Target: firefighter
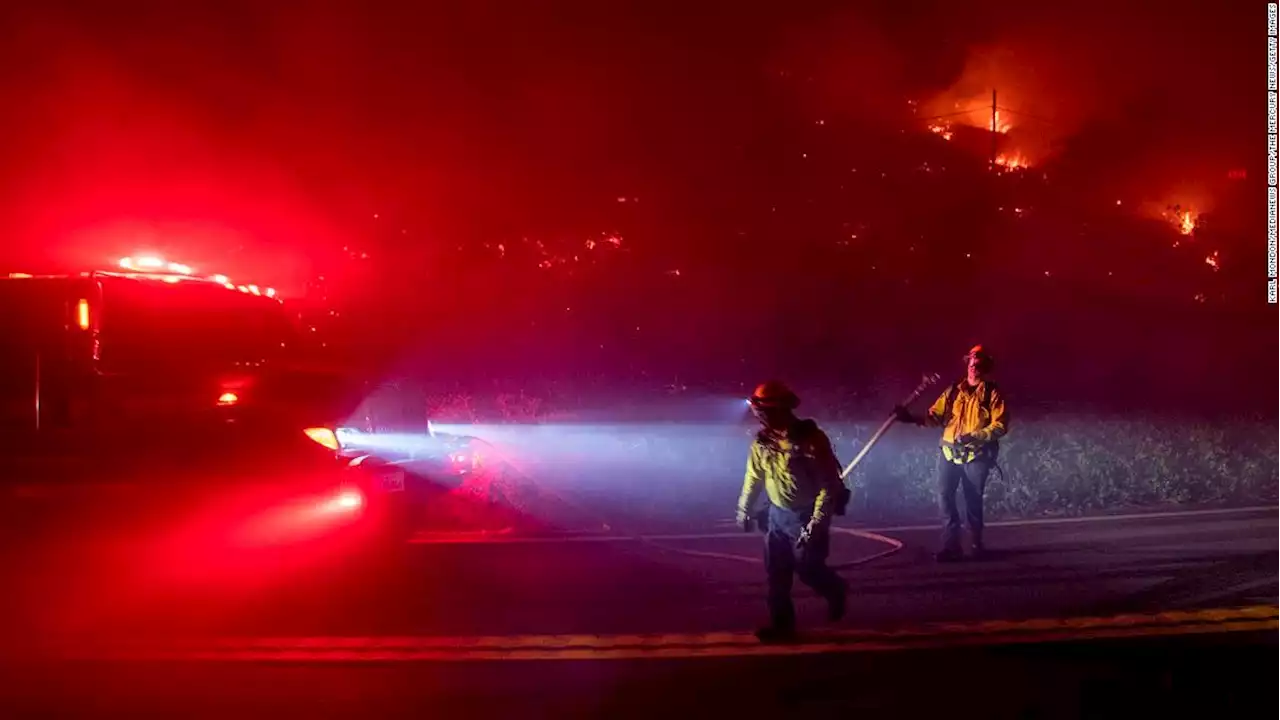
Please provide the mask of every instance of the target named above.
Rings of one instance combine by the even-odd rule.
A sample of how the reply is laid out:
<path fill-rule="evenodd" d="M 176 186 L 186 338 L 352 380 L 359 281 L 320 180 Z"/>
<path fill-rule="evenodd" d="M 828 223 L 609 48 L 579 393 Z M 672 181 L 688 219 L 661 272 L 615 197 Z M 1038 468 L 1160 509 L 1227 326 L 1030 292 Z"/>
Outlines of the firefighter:
<path fill-rule="evenodd" d="M 987 552 L 984 544 L 983 497 L 986 481 L 997 460 L 1000 440 L 1008 431 L 1009 416 L 1002 394 L 989 376 L 994 369 L 994 360 L 982 345 L 976 345 L 964 357 L 966 376 L 948 387 L 923 417 L 915 417 L 901 406 L 895 409 L 899 421 L 923 426 L 943 428 L 938 466 L 939 501 L 944 522 L 942 546 L 935 556 L 939 562 L 953 562 L 963 558 L 960 539 L 961 517 L 956 504 L 957 489 L 964 495 L 965 520 L 969 528 L 973 557 L 980 558 Z"/>
<path fill-rule="evenodd" d="M 765 556 L 771 624 L 756 633 L 763 642 L 783 642 L 795 637 L 795 609 L 790 595 L 795 574 L 827 601 L 832 623 L 844 617 L 847 591 L 845 583 L 826 563 L 830 547 L 830 522 L 846 495 L 840 475 L 840 466 L 827 436 L 812 419 L 799 419 L 794 412 L 800 399 L 785 385 L 777 381 L 760 384 L 750 399 L 751 408 L 762 426 L 751 447 L 737 513 L 737 523 L 748 532 L 752 524 L 752 507 L 763 488 L 770 502 L 763 516 L 766 533 Z"/>

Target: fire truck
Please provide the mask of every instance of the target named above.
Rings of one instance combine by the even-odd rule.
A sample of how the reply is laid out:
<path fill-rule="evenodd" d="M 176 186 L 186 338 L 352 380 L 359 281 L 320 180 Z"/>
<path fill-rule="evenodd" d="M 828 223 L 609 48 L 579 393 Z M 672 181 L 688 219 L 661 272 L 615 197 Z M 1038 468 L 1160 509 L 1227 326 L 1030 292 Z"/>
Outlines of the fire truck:
<path fill-rule="evenodd" d="M 173 524 L 222 507 L 226 533 L 276 506 L 293 508 L 280 523 L 375 536 L 395 526 L 397 496 L 404 491 L 404 473 L 393 465 L 343 451 L 337 432 L 361 400 L 365 385 L 320 361 L 307 344 L 307 334 L 274 289 L 235 282 L 222 275 L 203 275 L 182 264 L 153 257 L 122 258 L 112 269 L 60 275 L 0 274 L 0 416 L 6 436 L 6 471 L 0 481 L 0 513 L 10 523 L 68 528 L 106 517 Z"/>

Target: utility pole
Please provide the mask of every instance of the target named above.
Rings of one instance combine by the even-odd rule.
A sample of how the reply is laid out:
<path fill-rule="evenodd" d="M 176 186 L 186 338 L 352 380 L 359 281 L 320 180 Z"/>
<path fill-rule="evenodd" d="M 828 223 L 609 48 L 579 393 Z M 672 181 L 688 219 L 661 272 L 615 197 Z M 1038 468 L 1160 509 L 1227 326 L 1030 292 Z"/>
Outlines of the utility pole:
<path fill-rule="evenodd" d="M 992 172 L 995 172 L 997 167 L 998 145 L 998 127 L 997 94 L 994 87 L 992 91 L 991 116 L 991 143 L 990 166 Z"/>

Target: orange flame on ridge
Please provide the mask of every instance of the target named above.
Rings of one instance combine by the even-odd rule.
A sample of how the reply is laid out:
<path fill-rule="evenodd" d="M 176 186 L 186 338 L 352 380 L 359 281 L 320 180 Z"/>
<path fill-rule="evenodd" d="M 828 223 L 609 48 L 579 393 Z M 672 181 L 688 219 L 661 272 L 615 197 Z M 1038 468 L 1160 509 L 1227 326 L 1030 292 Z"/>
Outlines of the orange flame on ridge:
<path fill-rule="evenodd" d="M 1020 153 L 1015 152 L 1011 153 L 1003 153 L 998 155 L 995 160 L 996 165 L 1000 168 L 1007 170 L 1018 170 L 1028 168 L 1030 165 L 1027 159 Z"/>
<path fill-rule="evenodd" d="M 932 133 L 939 135 L 943 139 L 949 141 L 953 138 L 953 133 L 949 125 L 945 124 L 934 123 L 929 125 L 928 128 Z"/>
<path fill-rule="evenodd" d="M 1196 215 L 1191 211 L 1183 211 L 1177 216 L 1177 220 L 1179 232 L 1184 235 L 1191 235 L 1194 231 L 1196 227 Z"/>
<path fill-rule="evenodd" d="M 994 132 L 1002 134 L 1007 134 L 1012 128 L 1012 124 L 1005 119 L 1001 118 L 1000 112 L 997 108 L 987 124 L 987 129 Z"/>

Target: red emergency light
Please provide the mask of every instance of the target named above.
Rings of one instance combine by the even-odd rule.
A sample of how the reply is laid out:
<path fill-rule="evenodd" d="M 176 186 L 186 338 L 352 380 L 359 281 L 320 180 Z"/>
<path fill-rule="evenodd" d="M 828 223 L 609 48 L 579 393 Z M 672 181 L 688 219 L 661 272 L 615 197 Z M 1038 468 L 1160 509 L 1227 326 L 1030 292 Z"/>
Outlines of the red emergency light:
<path fill-rule="evenodd" d="M 277 299 L 277 291 L 270 287 L 262 288 L 253 284 L 237 284 L 232 282 L 228 276 L 221 274 L 204 277 L 197 276 L 191 266 L 167 261 L 161 257 L 147 254 L 121 258 L 117 263 L 121 268 L 130 272 L 154 274 L 168 276 L 163 278 L 166 282 L 179 282 L 182 278 L 201 279 L 218 283 L 229 289 L 236 290 L 248 294 Z"/>
<path fill-rule="evenodd" d="M 163 272 L 177 275 L 190 276 L 194 273 L 190 266 L 178 263 L 168 262 L 156 256 L 147 255 L 132 257 L 127 257 L 120 259 L 119 264 L 122 269 L 137 272 Z"/>

